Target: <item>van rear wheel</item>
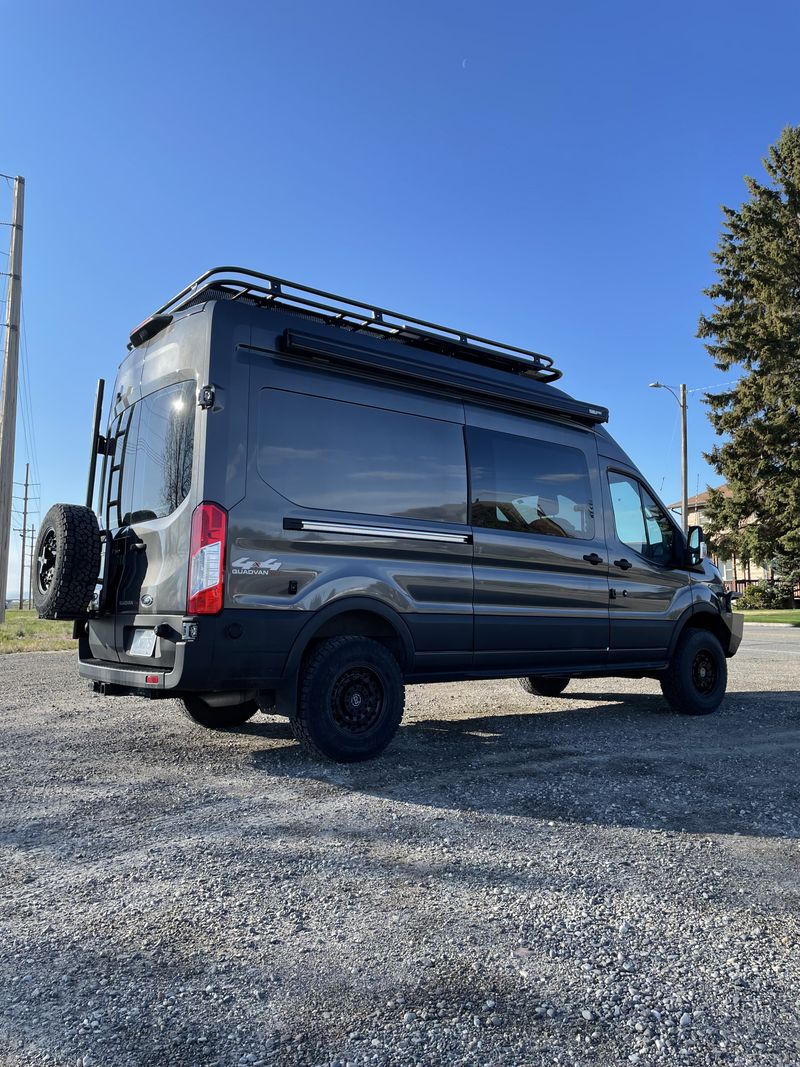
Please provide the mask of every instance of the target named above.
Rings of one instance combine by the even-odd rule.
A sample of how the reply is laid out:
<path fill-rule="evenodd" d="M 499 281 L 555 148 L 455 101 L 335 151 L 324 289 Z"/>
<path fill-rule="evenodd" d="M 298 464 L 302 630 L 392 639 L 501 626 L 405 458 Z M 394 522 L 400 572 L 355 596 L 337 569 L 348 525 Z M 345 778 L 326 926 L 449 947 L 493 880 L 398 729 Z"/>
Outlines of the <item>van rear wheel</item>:
<path fill-rule="evenodd" d="M 217 707 L 213 707 L 204 701 L 201 697 L 186 695 L 182 700 L 184 712 L 194 723 L 209 729 L 228 729 L 240 726 L 253 717 L 259 709 L 258 704 L 255 700 L 250 700 L 241 704 Z"/>
<path fill-rule="evenodd" d="M 712 713 L 718 708 L 725 695 L 727 682 L 727 664 L 725 655 L 719 640 L 709 631 L 698 629 L 688 629 L 681 635 L 669 666 L 661 678 L 662 693 L 673 710 L 685 715 L 703 715 Z"/>
<path fill-rule="evenodd" d="M 528 694 L 550 697 L 555 697 L 561 695 L 571 680 L 568 676 L 530 676 L 518 679 L 521 686 Z"/>
<path fill-rule="evenodd" d="M 301 673 L 297 706 L 290 718 L 291 727 L 302 748 L 313 756 L 340 762 L 356 762 L 375 757 L 387 747 L 399 727 L 404 707 L 404 686 L 400 668 L 394 656 L 379 642 L 359 636 L 341 636 L 322 641 L 310 654 Z"/>

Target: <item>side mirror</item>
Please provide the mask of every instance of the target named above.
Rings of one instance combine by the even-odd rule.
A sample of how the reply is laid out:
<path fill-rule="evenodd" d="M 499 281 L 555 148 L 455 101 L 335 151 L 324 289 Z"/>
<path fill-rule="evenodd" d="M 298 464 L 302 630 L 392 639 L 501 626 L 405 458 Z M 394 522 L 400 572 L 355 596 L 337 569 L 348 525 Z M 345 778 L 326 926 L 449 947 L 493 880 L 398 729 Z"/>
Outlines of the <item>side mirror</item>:
<path fill-rule="evenodd" d="M 688 532 L 688 555 L 690 565 L 694 566 L 698 564 L 707 557 L 708 553 L 703 531 L 702 526 L 690 526 Z"/>

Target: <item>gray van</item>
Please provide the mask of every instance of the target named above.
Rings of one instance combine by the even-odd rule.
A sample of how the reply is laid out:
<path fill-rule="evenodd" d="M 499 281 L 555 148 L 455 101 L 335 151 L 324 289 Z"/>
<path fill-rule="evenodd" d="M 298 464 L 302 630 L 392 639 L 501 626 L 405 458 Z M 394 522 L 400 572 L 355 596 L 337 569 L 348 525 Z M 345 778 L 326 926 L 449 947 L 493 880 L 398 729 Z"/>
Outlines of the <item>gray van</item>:
<path fill-rule="evenodd" d="M 74 618 L 81 673 L 99 693 L 179 698 L 191 719 L 208 728 L 236 728 L 261 709 L 289 716 L 297 740 L 312 754 L 346 762 L 370 758 L 386 748 L 402 720 L 405 684 L 517 676 L 530 694 L 556 698 L 574 677 L 656 677 L 670 706 L 686 714 L 712 713 L 724 699 L 727 665 L 742 639 L 742 620 L 708 558 L 699 526 L 685 535 L 639 471 L 604 428 L 607 409 L 574 399 L 552 384 L 562 376 L 546 356 L 242 268 L 222 267 L 204 274 L 134 329 L 114 386 L 106 433 L 100 433 L 104 383 L 98 387 L 86 505 L 55 505 L 43 522 L 37 546 L 36 604 L 42 618 Z"/>

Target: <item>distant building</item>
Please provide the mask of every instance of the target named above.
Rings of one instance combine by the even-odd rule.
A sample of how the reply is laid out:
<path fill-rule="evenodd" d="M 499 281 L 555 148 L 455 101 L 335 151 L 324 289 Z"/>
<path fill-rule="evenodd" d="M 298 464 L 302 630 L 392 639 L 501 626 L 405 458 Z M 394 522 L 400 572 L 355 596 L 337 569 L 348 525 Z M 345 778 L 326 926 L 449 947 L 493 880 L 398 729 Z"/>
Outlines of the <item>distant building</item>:
<path fill-rule="evenodd" d="M 729 559 L 721 558 L 715 553 L 711 553 L 711 558 L 720 571 L 727 588 L 739 592 L 744 592 L 748 586 L 761 581 L 773 581 L 779 576 L 775 569 L 774 562 L 766 563 L 743 562 L 737 559 L 735 552 Z M 710 494 L 709 489 L 688 498 L 688 525 L 704 525 L 706 509 Z M 682 505 L 678 502 L 668 505 L 671 510 L 680 514 Z M 725 496 L 731 495 L 727 485 L 723 484 L 719 488 Z M 796 590 L 795 596 L 800 595 Z"/>

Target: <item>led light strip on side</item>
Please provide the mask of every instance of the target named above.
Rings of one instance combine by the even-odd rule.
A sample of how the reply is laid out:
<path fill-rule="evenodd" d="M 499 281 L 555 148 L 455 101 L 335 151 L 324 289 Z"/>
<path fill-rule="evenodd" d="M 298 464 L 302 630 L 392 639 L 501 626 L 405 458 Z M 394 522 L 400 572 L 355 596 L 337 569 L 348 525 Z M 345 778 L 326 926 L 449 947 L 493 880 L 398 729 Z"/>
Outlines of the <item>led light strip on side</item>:
<path fill-rule="evenodd" d="M 465 534 L 438 533 L 416 530 L 374 526 L 341 524 L 310 520 L 284 519 L 284 529 L 294 530 L 349 534 L 382 537 L 390 537 L 409 540 L 428 541 L 443 543 L 468 544 L 471 540 L 471 535 Z"/>

